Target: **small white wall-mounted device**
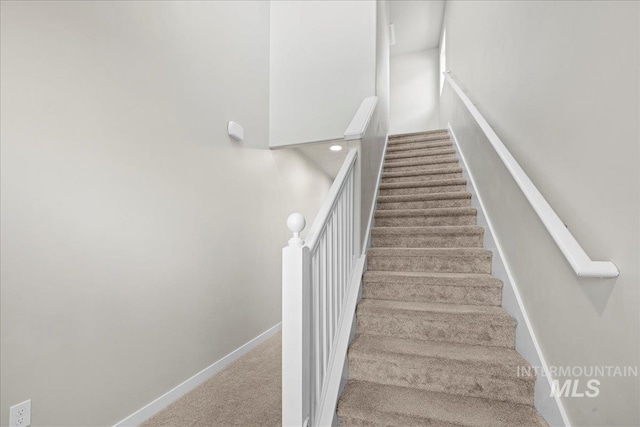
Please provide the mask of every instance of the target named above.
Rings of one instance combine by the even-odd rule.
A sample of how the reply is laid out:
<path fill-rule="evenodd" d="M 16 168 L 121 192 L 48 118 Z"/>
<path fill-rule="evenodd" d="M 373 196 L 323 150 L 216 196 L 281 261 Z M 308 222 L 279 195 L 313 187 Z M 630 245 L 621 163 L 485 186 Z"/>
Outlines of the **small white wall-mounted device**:
<path fill-rule="evenodd" d="M 244 129 L 237 123 L 233 121 L 229 121 L 228 124 L 228 133 L 231 137 L 237 141 L 242 141 L 244 138 Z"/>

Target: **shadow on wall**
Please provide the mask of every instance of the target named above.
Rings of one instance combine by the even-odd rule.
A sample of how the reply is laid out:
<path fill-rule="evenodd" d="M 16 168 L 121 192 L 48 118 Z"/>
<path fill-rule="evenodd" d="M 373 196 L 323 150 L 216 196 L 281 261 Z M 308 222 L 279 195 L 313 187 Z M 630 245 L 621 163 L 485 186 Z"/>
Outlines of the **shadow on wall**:
<path fill-rule="evenodd" d="M 586 278 L 581 279 L 580 288 L 599 315 L 603 315 L 615 286 L 617 278 L 606 279 Z"/>
<path fill-rule="evenodd" d="M 300 213 L 305 217 L 307 225 L 301 234 L 303 239 L 314 220 L 318 210 L 327 195 L 332 183 L 333 179 L 323 173 L 325 179 L 319 180 L 317 176 L 310 176 L 309 169 L 318 169 L 318 166 L 307 157 L 293 149 L 281 149 L 269 151 L 276 165 L 279 186 L 285 189 L 283 193 L 284 201 L 284 206 L 293 206 L 294 211 Z M 285 216 L 280 223 L 273 226 L 280 227 L 287 232 Z M 296 208 L 296 201 L 309 200 L 310 204 L 300 204 Z M 296 158 L 297 162 L 292 162 L 291 158 Z M 286 241 L 282 241 L 282 246 L 286 246 Z"/>

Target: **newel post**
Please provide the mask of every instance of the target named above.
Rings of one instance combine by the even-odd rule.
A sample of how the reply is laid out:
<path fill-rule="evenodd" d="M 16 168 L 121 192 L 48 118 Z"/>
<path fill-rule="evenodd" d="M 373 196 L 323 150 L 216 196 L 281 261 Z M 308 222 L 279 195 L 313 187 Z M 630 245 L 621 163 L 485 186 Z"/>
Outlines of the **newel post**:
<path fill-rule="evenodd" d="M 304 245 L 304 241 L 299 235 L 307 223 L 302 214 L 294 213 L 287 218 L 287 226 L 294 235 L 283 250 L 282 279 L 282 425 L 301 427 L 309 415 L 310 335 L 310 257 L 309 248 Z"/>

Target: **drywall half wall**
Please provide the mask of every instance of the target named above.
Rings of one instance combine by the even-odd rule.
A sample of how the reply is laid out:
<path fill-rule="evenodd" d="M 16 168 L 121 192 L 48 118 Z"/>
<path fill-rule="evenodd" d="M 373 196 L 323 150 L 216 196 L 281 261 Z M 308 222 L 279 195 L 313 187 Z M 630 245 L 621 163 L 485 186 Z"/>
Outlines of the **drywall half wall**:
<path fill-rule="evenodd" d="M 390 134 L 397 134 L 431 130 L 439 128 L 439 53 L 438 48 L 394 55 L 390 59 Z"/>
<path fill-rule="evenodd" d="M 287 215 L 297 210 L 312 221 L 332 182 L 306 158 L 292 150 L 269 151 L 268 146 L 269 2 L 1 2 L 1 379 L 1 425 L 8 425 L 8 407 L 31 397 L 33 426 L 110 426 L 281 321 L 281 250 L 290 236 L 285 224 Z M 228 119 L 244 125 L 246 140 L 238 144 L 225 134 Z"/>
<path fill-rule="evenodd" d="M 274 147 L 311 142 L 341 139 L 348 125 L 364 98 L 375 95 L 376 45 L 376 0 L 353 0 L 335 1 L 311 0 L 307 1 L 271 1 L 270 82 L 270 145 Z"/>
<path fill-rule="evenodd" d="M 640 384 L 637 376 L 588 374 L 593 366 L 639 367 L 640 361 L 639 322 L 640 245 L 639 104 L 639 6 L 637 2 L 471 2 L 448 1 L 445 14 L 447 68 L 494 129 L 509 150 L 592 259 L 615 262 L 621 273 L 617 279 L 606 280 L 578 278 L 456 94 L 446 83 L 441 101 L 442 126 L 450 123 L 460 145 L 499 242 L 546 362 L 562 385 L 572 379 L 570 395 L 560 399 L 572 426 L 621 426 L 640 425 Z M 599 380 L 597 397 L 571 397 L 574 386 L 578 395 L 587 391 L 587 380 Z M 570 376 L 560 373 L 570 367 Z"/>
<path fill-rule="evenodd" d="M 388 1 L 377 1 L 376 16 L 376 95 L 378 99 L 377 105 L 361 144 L 362 155 L 361 159 L 362 173 L 362 217 L 361 221 L 362 229 L 361 237 L 364 241 L 372 212 L 375 208 L 374 204 L 377 197 L 377 191 L 379 183 L 385 148 L 387 141 L 389 125 L 389 7 Z"/>

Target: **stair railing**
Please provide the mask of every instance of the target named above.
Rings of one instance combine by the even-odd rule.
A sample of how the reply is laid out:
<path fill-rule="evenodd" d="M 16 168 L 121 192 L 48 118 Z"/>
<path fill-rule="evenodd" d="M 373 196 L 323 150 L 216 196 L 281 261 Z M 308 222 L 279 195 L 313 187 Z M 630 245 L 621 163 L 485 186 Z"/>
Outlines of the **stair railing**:
<path fill-rule="evenodd" d="M 324 402 L 334 394 L 336 400 L 342 367 L 339 362 L 340 372 L 330 372 L 337 368 L 333 361 L 336 356 L 336 346 L 340 345 L 346 354 L 346 344 L 339 343 L 340 325 L 346 317 L 354 315 L 345 311 L 347 297 L 360 278 L 353 278 L 357 262 L 361 256 L 360 235 L 360 171 L 358 161 L 358 150 L 354 147 L 349 152 L 305 240 L 298 236 L 305 226 L 305 218 L 297 212 L 288 217 L 287 226 L 294 235 L 283 250 L 282 315 L 282 422 L 284 426 L 296 426 L 319 425 L 322 413 L 333 414 L 335 410 L 335 402 Z M 321 408 L 328 407 L 328 411 Z"/>
<path fill-rule="evenodd" d="M 466 94 L 448 72 L 444 72 L 445 79 L 464 104 L 477 123 L 523 193 L 555 242 L 562 252 L 577 276 L 582 277 L 605 278 L 614 278 L 619 276 L 619 271 L 615 264 L 609 261 L 594 261 L 588 255 L 530 179 L 497 135 Z"/>
<path fill-rule="evenodd" d="M 368 239 L 361 239 L 361 150 L 369 124 L 376 109 L 377 97 L 373 96 L 364 99 L 344 134 L 344 138 L 351 148 L 326 197 L 305 239 L 299 237 L 307 222 L 302 215 L 295 213 L 289 216 L 287 224 L 293 236 L 283 251 L 282 314 L 282 426 L 333 426 L 342 379 L 367 253 L 362 248 L 368 246 Z M 368 214 L 367 235 L 371 227 L 374 208 Z M 382 172 L 382 163 L 378 172 L 376 191 Z"/>

